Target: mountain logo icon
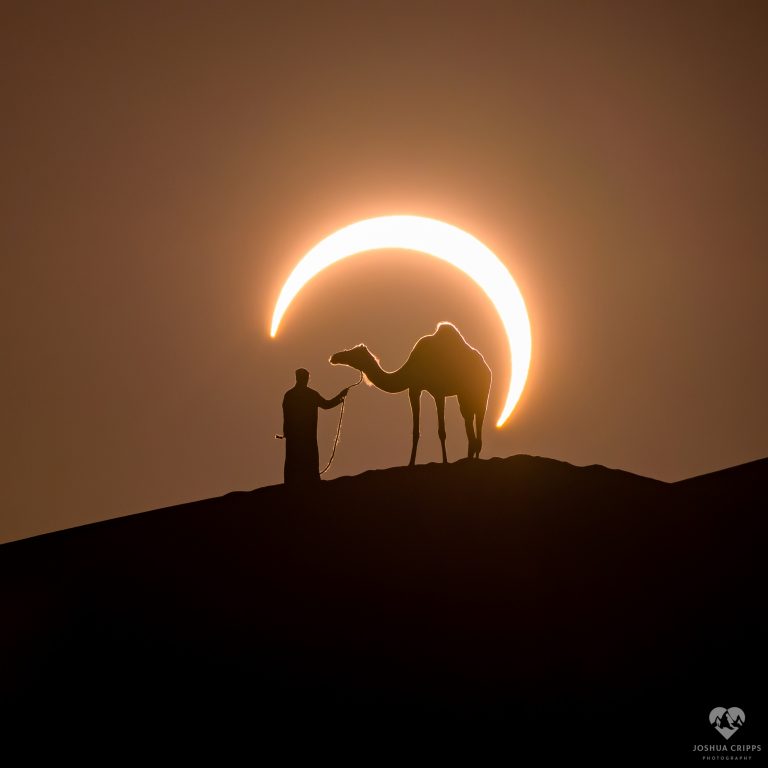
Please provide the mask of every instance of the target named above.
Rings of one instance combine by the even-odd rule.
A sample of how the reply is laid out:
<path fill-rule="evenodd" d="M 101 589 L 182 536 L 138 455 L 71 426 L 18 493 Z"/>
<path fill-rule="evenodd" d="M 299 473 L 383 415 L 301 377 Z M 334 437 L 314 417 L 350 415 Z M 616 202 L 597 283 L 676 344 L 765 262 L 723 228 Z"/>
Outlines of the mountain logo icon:
<path fill-rule="evenodd" d="M 709 721 L 722 736 L 727 740 L 744 724 L 745 718 L 745 714 L 743 710 L 737 707 L 732 707 L 727 709 L 722 707 L 717 707 L 712 709 L 709 715 Z"/>

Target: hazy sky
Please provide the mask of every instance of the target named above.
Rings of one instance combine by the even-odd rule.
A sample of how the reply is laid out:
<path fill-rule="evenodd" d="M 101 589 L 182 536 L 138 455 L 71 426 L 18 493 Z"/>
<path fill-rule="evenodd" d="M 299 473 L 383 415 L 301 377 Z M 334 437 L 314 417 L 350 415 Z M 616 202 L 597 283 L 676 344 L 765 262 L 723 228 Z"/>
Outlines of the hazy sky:
<path fill-rule="evenodd" d="M 768 363 L 765 348 L 768 284 L 768 54 L 765 5 L 749 3 L 213 3 L 134 2 L 3 4 L 0 16 L 2 86 L 2 456 L 0 541 L 282 481 L 281 399 L 299 365 L 311 369 L 313 386 L 328 398 L 356 378 L 351 370 L 328 365 L 331 352 L 365 341 L 389 369 L 401 365 L 416 339 L 451 319 L 495 371 L 482 455 L 537 454 L 581 464 L 599 463 L 670 481 L 768 455 Z M 357 219 L 395 213 L 431 216 L 464 228 L 490 246 L 509 267 L 527 302 L 533 329 L 533 361 L 526 392 L 504 430 L 494 429 L 510 376 L 502 328 L 488 300 L 465 275 L 428 256 L 392 251 L 360 256 L 329 269 L 309 285 L 289 311 L 277 340 L 268 339 L 268 322 L 277 293 L 295 262 L 322 237 Z M 410 446 L 409 398 L 359 386 L 350 393 L 341 443 L 329 477 L 407 462 Z M 433 402 L 424 395 L 420 462 L 439 460 Z M 463 427 L 454 398 L 447 409 L 449 458 L 466 455 Z M 321 464 L 329 454 L 338 411 L 320 414 Z"/>

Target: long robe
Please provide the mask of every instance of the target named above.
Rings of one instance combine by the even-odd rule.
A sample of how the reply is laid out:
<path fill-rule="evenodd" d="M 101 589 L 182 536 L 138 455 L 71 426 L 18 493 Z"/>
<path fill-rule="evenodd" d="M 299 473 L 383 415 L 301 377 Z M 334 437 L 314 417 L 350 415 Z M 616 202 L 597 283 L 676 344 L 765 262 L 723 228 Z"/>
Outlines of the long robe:
<path fill-rule="evenodd" d="M 283 433 L 285 438 L 286 450 L 284 469 L 284 480 L 286 484 L 297 485 L 318 482 L 320 478 L 319 471 L 319 458 L 317 440 L 317 408 L 330 409 L 340 404 L 343 398 L 339 396 L 327 401 L 316 391 L 306 386 L 298 384 L 285 393 L 283 400 Z"/>

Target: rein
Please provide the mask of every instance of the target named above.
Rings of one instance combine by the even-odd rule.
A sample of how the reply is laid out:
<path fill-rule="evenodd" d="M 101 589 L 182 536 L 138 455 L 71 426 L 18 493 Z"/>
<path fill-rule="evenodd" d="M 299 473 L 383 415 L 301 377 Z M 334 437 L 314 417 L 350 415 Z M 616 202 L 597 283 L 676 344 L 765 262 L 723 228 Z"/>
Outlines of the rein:
<path fill-rule="evenodd" d="M 330 467 L 334 459 L 335 453 L 339 438 L 344 412 L 346 396 L 342 401 L 340 415 L 336 433 L 330 458 L 326 466 L 319 474 L 325 473 Z M 362 383 L 363 379 L 363 374 L 361 370 L 360 375 L 360 379 L 349 387 L 349 389 Z"/>

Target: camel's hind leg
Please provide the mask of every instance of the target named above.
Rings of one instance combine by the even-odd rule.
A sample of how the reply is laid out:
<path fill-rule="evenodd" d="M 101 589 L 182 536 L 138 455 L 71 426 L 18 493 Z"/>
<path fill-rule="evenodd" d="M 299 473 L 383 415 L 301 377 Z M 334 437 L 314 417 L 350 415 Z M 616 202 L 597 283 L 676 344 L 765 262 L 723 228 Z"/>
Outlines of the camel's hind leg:
<path fill-rule="evenodd" d="M 485 408 L 481 408 L 475 415 L 476 429 L 476 435 L 474 449 L 475 447 L 474 454 L 475 458 L 479 458 L 482 446 L 482 430 L 485 412 Z"/>
<path fill-rule="evenodd" d="M 466 401 L 459 400 L 460 411 L 464 421 L 468 444 L 468 458 L 472 458 L 475 454 L 475 442 L 476 444 L 474 425 L 474 412 L 470 405 L 466 402 Z"/>
<path fill-rule="evenodd" d="M 409 466 L 414 466 L 415 462 L 420 433 L 420 402 L 421 390 L 409 389 L 409 396 L 412 413 L 413 428 L 412 431 L 412 449 L 409 464 Z"/>
<path fill-rule="evenodd" d="M 465 427 L 468 443 L 468 458 L 472 458 L 474 454 L 474 449 L 475 439 L 473 421 L 473 417 L 471 414 L 464 417 Z"/>
<path fill-rule="evenodd" d="M 440 440 L 442 452 L 442 459 L 443 463 L 447 463 L 446 443 L 445 416 L 445 396 L 436 396 L 434 397 L 436 405 L 438 422 L 438 435 Z"/>

